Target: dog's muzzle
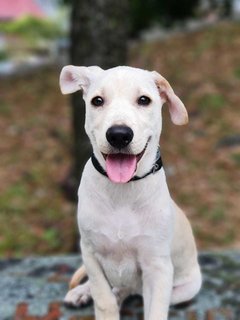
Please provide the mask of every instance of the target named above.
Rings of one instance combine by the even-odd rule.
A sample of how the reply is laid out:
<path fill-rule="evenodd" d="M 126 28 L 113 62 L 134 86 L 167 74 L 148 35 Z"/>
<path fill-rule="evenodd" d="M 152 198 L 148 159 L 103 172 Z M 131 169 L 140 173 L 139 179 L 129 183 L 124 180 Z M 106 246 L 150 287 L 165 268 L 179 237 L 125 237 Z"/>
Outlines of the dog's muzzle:
<path fill-rule="evenodd" d="M 142 176 L 134 176 L 129 180 L 124 182 L 127 182 L 139 180 L 144 178 L 151 174 L 153 174 L 158 171 L 162 168 L 162 160 L 160 154 L 160 148 L 158 148 L 155 161 L 154 163 L 148 172 Z M 93 153 L 91 159 L 93 165 L 98 172 L 107 177 L 114 182 L 115 182 L 110 176 L 109 178 L 109 173 L 106 172 L 102 167 L 98 161 L 94 154 Z M 141 157 L 144 152 L 144 150 L 136 157 L 139 159 L 141 159 Z M 107 155 L 103 155 L 105 159 L 107 156 Z M 121 158 L 121 153 L 120 156 Z M 146 150 L 146 147 L 145 148 Z"/>
<path fill-rule="evenodd" d="M 125 125 L 114 125 L 107 130 L 106 134 L 106 138 L 110 145 L 114 148 L 112 153 L 105 155 L 106 163 L 106 169 L 108 176 L 110 180 L 116 183 L 125 183 L 129 181 L 133 176 L 137 166 L 137 156 L 128 152 L 130 151 L 125 149 L 127 148 L 133 139 L 134 134 L 132 129 Z"/>

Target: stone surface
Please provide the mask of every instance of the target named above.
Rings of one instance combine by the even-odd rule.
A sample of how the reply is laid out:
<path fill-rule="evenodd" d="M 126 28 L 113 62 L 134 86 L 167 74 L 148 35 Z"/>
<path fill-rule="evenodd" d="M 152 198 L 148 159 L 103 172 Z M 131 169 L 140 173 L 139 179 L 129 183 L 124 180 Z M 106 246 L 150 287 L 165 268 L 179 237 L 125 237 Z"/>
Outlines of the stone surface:
<path fill-rule="evenodd" d="M 61 256 L 57 257 L 31 258 L 24 259 L 0 260 L 0 320 L 38 320 L 42 319 L 47 320 L 89 320 L 94 319 L 92 305 L 81 309 L 69 309 L 62 305 L 62 300 L 67 290 L 69 278 L 81 262 L 81 258 L 76 256 Z M 202 267 L 204 282 L 201 292 L 191 303 L 170 308 L 169 320 L 238 320 L 240 313 L 240 252 L 224 252 L 222 253 L 202 253 L 199 258 Z M 142 300 L 138 297 L 134 297 L 127 300 L 123 306 L 122 315 L 122 319 L 126 320 L 130 319 L 135 320 L 143 319 L 142 312 Z"/>

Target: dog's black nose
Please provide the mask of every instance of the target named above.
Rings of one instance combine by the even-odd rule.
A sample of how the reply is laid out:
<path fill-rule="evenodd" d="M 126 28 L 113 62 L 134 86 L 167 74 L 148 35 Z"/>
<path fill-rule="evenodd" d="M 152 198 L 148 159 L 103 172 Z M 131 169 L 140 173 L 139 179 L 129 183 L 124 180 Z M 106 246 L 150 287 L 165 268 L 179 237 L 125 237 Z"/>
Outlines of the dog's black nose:
<path fill-rule="evenodd" d="M 125 147 L 132 141 L 133 137 L 133 132 L 131 128 L 126 126 L 119 125 L 117 126 L 113 126 L 108 129 L 106 133 L 106 137 L 109 143 L 114 147 L 120 149 Z"/>

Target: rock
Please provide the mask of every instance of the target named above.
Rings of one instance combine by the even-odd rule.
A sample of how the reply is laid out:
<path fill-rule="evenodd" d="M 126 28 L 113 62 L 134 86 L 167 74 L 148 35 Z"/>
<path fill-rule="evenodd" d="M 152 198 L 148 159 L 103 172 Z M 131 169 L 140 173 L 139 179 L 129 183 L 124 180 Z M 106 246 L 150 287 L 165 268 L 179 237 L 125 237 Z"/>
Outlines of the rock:
<path fill-rule="evenodd" d="M 58 257 L 45 257 L 20 259 L 0 260 L 0 286 L 2 289 L 0 292 L 0 320 L 7 320 L 14 319 L 23 320 L 45 319 L 54 320 L 89 320 L 94 319 L 93 306 L 91 305 L 81 309 L 73 309 L 63 306 L 62 301 L 68 287 L 68 281 L 72 273 L 81 263 L 81 256 L 60 256 Z M 193 301 L 173 307 L 171 307 L 169 320 L 238 320 L 240 312 L 240 252 L 229 251 L 220 253 L 203 253 L 199 255 L 199 260 L 202 267 L 204 283 L 201 292 Z M 142 299 L 139 297 L 130 297 L 124 304 L 122 310 L 122 320 L 139 320 L 143 318 L 143 312 Z"/>

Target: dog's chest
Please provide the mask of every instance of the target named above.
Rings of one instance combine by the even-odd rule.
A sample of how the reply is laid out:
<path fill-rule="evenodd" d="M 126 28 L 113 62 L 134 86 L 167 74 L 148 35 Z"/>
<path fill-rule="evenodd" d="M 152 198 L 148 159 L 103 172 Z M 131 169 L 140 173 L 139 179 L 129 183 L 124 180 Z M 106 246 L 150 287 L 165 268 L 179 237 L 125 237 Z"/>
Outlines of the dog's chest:
<path fill-rule="evenodd" d="M 91 241 L 95 250 L 95 255 L 102 267 L 111 285 L 118 288 L 129 287 L 133 289 L 136 288 L 139 283 L 140 273 L 140 269 L 138 265 L 138 253 L 139 239 L 144 233 L 141 220 L 134 212 L 130 212 L 127 208 L 115 211 L 103 224 L 99 223 L 99 229 L 91 230 Z"/>
<path fill-rule="evenodd" d="M 81 236 L 91 248 L 102 267 L 105 274 L 112 286 L 117 287 L 124 287 L 128 286 L 134 290 L 141 281 L 141 272 L 139 263 L 143 255 L 148 260 L 151 253 L 161 254 L 161 246 L 168 241 L 169 235 L 169 227 L 171 224 L 167 197 L 163 192 L 165 186 L 163 182 L 160 186 L 161 191 L 156 186 L 159 178 L 157 175 L 150 178 L 155 180 L 147 187 L 139 183 L 136 185 L 114 185 L 110 188 L 108 183 L 104 184 L 105 180 L 101 181 L 103 185 L 93 183 L 93 179 L 89 180 L 83 179 L 79 193 L 78 220 Z"/>
<path fill-rule="evenodd" d="M 145 201 L 139 201 L 138 197 L 133 195 L 131 201 L 120 201 L 117 197 L 113 198 L 100 199 L 94 198 L 95 201 L 90 201 L 88 193 L 85 197 L 81 198 L 78 213 L 80 231 L 83 238 L 87 238 L 88 242 L 92 247 L 94 252 L 106 258 L 110 257 L 115 259 L 118 262 L 126 256 L 130 256 L 137 259 L 137 254 L 141 251 L 153 246 L 157 243 L 159 248 L 159 242 L 163 241 L 169 237 L 169 227 L 171 224 L 169 211 L 164 202 L 160 197 L 154 201 L 150 198 Z"/>
<path fill-rule="evenodd" d="M 95 216 L 92 222 L 88 220 L 88 224 L 85 220 L 86 233 L 93 248 L 96 257 L 100 263 L 111 285 L 118 288 L 130 286 L 128 287 L 135 291 L 140 282 L 140 276 L 141 272 L 138 260 L 139 251 L 143 250 L 143 244 L 150 243 L 155 236 L 156 238 L 155 232 L 159 234 L 157 231 L 156 223 L 149 219 L 150 213 L 143 214 L 139 209 L 137 212 L 126 207 L 122 207 L 121 209 L 117 209 L 113 212 L 109 212 L 108 214 Z"/>
<path fill-rule="evenodd" d="M 137 245 L 136 241 L 139 236 L 143 236 L 147 231 L 146 226 L 144 222 L 144 217 L 139 216 L 138 213 L 133 211 L 126 207 L 122 207 L 122 208 L 114 210 L 114 212 L 105 212 L 104 215 L 96 215 L 92 221 L 85 222 L 85 227 L 88 231 L 89 237 L 97 252 L 107 255 L 113 252 L 117 252 L 121 255 L 123 251 L 125 255 L 127 251 L 134 251 Z"/>

